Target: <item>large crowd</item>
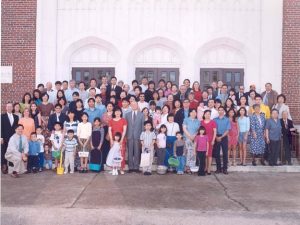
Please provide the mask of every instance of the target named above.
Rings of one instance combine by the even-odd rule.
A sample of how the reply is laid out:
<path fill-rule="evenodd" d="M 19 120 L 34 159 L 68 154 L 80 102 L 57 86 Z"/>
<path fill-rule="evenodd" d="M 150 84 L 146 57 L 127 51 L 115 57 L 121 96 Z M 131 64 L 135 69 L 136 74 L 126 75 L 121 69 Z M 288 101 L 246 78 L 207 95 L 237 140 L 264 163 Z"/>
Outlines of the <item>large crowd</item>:
<path fill-rule="evenodd" d="M 1 159 L 2 173 L 6 174 L 11 169 L 11 177 L 17 177 L 21 174 L 41 172 L 47 169 L 55 171 L 64 164 L 64 173 L 100 171 L 110 167 L 112 175 L 141 172 L 145 175 L 151 175 L 153 170 L 152 165 L 157 164 L 157 173 L 175 172 L 180 175 L 196 173 L 200 176 L 210 175 L 212 171 L 212 160 L 215 159 L 216 167 L 215 173 L 228 174 L 228 166 L 247 166 L 247 157 L 251 154 L 253 166 L 260 165 L 276 166 L 284 164 L 291 165 L 291 144 L 292 132 L 296 132 L 286 100 L 286 96 L 273 90 L 271 83 L 265 83 L 265 92 L 257 93 L 255 85 L 250 85 L 250 89 L 246 91 L 244 86 L 239 86 L 239 90 L 231 89 L 221 81 L 214 82 L 204 90 L 200 90 L 200 84 L 196 81 L 191 85 L 189 78 L 179 86 L 169 81 L 161 80 L 156 84 L 144 77 L 140 83 L 134 79 L 130 85 L 118 80 L 113 76 L 110 80 L 104 75 L 99 86 L 95 79 L 91 79 L 88 86 L 83 81 L 78 84 L 73 80 L 53 83 L 39 84 L 32 93 L 25 93 L 19 102 L 10 102 L 6 104 L 6 112 L 1 115 Z M 127 161 L 128 171 L 124 169 Z"/>

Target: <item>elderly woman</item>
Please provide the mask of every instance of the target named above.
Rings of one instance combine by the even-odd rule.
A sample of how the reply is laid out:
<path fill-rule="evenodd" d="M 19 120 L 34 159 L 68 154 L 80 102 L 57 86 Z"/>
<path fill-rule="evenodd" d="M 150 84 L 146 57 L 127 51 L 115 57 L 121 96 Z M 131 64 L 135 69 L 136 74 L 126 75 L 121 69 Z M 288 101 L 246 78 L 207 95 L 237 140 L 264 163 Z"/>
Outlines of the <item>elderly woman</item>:
<path fill-rule="evenodd" d="M 292 120 L 290 113 L 289 106 L 288 106 L 285 104 L 286 100 L 286 96 L 282 94 L 281 94 L 277 96 L 277 105 L 276 103 L 273 107 L 273 109 L 277 109 L 279 113 L 278 118 L 280 119 L 282 118 L 282 114 L 285 110 L 288 114 L 288 119 L 291 120 Z"/>
<path fill-rule="evenodd" d="M 278 117 L 279 112 L 278 111 L 277 109 L 272 109 L 271 114 L 271 118 L 267 120 L 265 128 L 266 130 L 266 140 L 269 145 L 270 143 L 270 148 L 269 165 L 272 166 L 276 166 L 278 165 L 277 162 L 278 161 L 281 144 L 281 138 L 282 130 L 281 123 Z"/>
<path fill-rule="evenodd" d="M 265 131 L 265 118 L 264 114 L 260 113 L 260 105 L 258 104 L 254 104 L 253 106 L 254 112 L 252 116 L 250 118 L 250 152 L 252 155 L 252 165 L 254 166 L 258 165 L 256 163 L 256 159 L 258 156 L 261 157 L 261 161 L 262 165 L 264 165 L 264 161 L 263 157 L 265 150 L 264 129 Z"/>
<path fill-rule="evenodd" d="M 18 124 L 15 130 L 15 134 L 11 137 L 8 143 L 7 153 L 6 151 L 5 157 L 8 161 L 13 163 L 13 171 L 11 175 L 12 177 L 17 178 L 19 174 L 26 172 L 25 166 L 23 160 L 24 159 L 25 159 L 29 149 L 28 148 L 28 144 L 27 137 L 23 134 L 24 126 L 20 124 Z"/>
<path fill-rule="evenodd" d="M 186 141 L 185 141 L 187 152 L 187 157 L 186 161 L 187 173 L 188 173 L 192 172 L 190 170 L 191 167 L 195 166 L 196 160 L 195 156 L 194 155 L 194 139 L 197 134 L 198 129 L 200 125 L 200 121 L 196 118 L 197 113 L 196 109 L 191 109 L 189 115 L 189 117 L 184 119 L 183 123 L 183 127 L 184 135 Z"/>

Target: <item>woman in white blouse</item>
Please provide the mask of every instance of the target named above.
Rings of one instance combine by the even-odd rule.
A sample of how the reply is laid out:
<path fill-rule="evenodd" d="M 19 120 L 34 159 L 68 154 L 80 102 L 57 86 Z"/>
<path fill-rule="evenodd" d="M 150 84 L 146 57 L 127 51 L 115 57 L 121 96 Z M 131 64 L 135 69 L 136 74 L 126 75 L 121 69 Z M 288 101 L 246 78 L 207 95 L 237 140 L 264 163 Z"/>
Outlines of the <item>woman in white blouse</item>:
<path fill-rule="evenodd" d="M 173 147 L 174 143 L 176 140 L 176 133 L 179 132 L 180 132 L 179 124 L 175 122 L 174 121 L 174 114 L 170 113 L 167 117 L 167 121 L 165 124 L 167 128 L 167 132 L 166 147 L 166 155 L 165 160 L 166 164 L 164 165 L 167 165 L 167 161 L 170 156 L 173 156 Z"/>
<path fill-rule="evenodd" d="M 286 99 L 285 95 L 281 94 L 277 96 L 277 105 L 276 103 L 273 107 L 273 109 L 277 109 L 279 112 L 279 116 L 278 116 L 280 120 L 282 117 L 282 113 L 285 111 L 289 112 L 288 113 L 288 119 L 292 120 L 290 113 L 289 106 L 285 105 Z"/>

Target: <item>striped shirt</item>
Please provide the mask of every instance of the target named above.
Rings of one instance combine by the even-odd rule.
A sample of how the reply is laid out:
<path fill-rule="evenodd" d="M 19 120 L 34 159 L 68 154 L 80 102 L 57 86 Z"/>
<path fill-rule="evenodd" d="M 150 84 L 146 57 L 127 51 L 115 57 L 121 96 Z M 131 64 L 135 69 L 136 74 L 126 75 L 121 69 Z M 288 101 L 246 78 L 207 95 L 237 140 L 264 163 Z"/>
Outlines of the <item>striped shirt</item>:
<path fill-rule="evenodd" d="M 68 130 L 72 130 L 74 131 L 74 135 L 77 135 L 77 129 L 79 122 L 80 121 L 75 121 L 71 122 L 65 121 L 64 123 L 64 127 L 66 132 L 66 134 Z"/>
<path fill-rule="evenodd" d="M 152 144 L 153 140 L 157 139 L 156 138 L 156 136 L 154 132 L 149 132 L 145 131 L 143 132 L 142 132 L 140 136 L 140 140 L 144 142 L 144 146 L 146 147 L 150 147 Z"/>
<path fill-rule="evenodd" d="M 65 151 L 66 150 L 68 152 L 72 152 L 77 148 L 75 147 L 79 144 L 77 144 L 77 140 L 74 138 L 71 139 L 71 140 L 68 138 L 64 140 Z"/>

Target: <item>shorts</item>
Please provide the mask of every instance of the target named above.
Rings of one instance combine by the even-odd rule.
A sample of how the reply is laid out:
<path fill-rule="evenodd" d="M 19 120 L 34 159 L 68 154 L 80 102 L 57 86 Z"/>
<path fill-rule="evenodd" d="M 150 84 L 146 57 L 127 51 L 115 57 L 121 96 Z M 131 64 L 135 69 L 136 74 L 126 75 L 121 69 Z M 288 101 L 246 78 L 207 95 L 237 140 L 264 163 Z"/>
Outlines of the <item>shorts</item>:
<path fill-rule="evenodd" d="M 239 135 L 238 140 L 239 144 L 242 144 L 245 143 L 243 144 L 247 143 L 248 135 L 245 134 L 248 132 L 240 132 Z"/>
<path fill-rule="evenodd" d="M 55 159 L 60 159 L 60 151 L 52 151 L 52 157 Z"/>

